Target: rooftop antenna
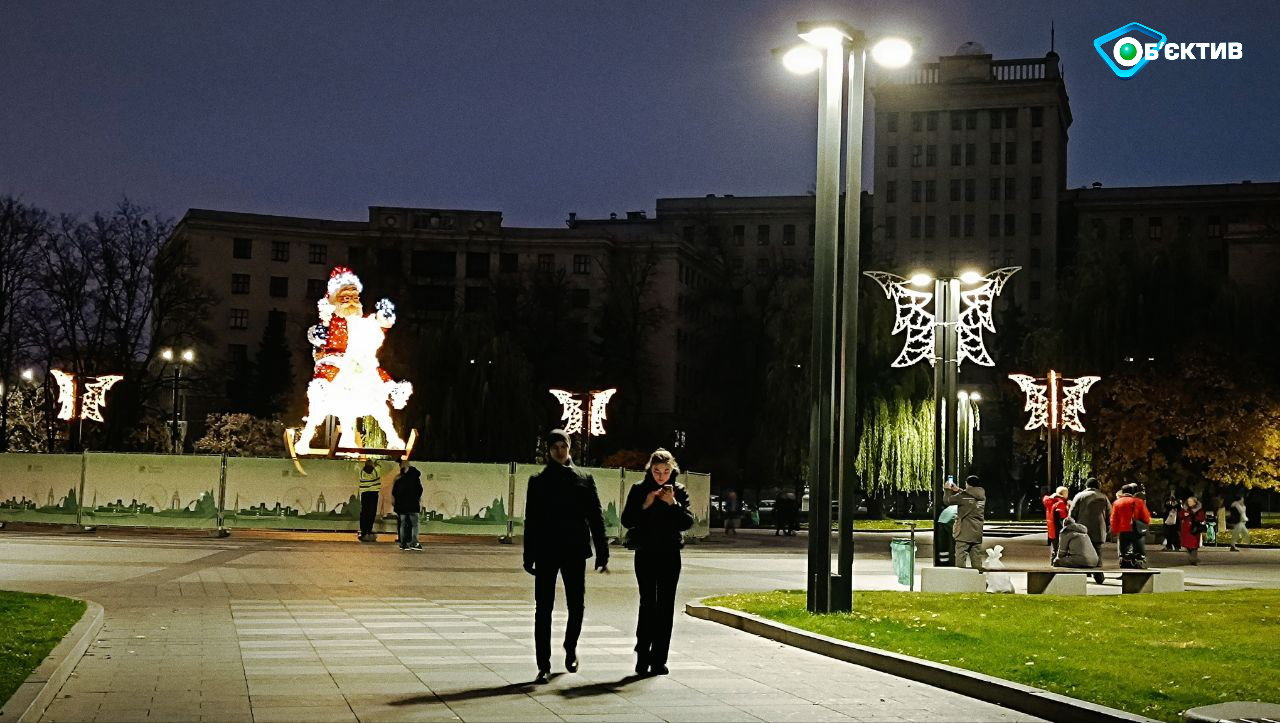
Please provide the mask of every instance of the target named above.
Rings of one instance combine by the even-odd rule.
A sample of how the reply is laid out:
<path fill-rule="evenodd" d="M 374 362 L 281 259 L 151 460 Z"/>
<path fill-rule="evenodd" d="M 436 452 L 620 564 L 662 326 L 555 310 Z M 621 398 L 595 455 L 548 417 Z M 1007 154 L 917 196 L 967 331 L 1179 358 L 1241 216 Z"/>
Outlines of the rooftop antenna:
<path fill-rule="evenodd" d="M 1055 52 L 1055 24 L 1053 19 L 1051 19 L 1051 48 L 1050 52 Z"/>

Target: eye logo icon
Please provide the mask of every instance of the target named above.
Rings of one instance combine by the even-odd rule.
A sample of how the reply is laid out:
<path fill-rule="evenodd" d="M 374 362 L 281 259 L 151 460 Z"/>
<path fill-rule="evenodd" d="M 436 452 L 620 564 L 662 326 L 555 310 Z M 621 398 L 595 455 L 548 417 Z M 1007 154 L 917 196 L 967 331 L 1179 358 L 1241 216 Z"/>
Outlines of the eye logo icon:
<path fill-rule="evenodd" d="M 1139 23 L 1134 22 L 1117 29 L 1094 40 L 1094 47 L 1112 70 L 1121 78 L 1130 78 L 1145 66 L 1150 58 L 1147 49 L 1151 48 L 1158 52 L 1166 43 L 1167 37 L 1163 34 Z"/>

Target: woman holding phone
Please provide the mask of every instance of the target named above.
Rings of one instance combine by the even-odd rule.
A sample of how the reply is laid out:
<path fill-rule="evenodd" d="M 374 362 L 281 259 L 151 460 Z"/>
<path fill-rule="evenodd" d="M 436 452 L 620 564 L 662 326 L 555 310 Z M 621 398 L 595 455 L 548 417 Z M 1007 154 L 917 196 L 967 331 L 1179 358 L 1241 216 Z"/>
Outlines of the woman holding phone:
<path fill-rule="evenodd" d="M 635 550 L 634 565 L 639 591 L 639 609 L 635 649 L 638 656 L 635 670 L 638 675 L 663 675 L 668 673 L 667 662 L 675 610 L 675 596 L 681 568 L 682 532 L 689 529 L 694 521 L 686 489 L 675 480 L 679 474 L 679 466 L 670 451 L 660 448 L 653 452 L 646 466 L 645 478 L 631 487 L 621 517 L 621 524 L 628 529 L 629 545 Z"/>

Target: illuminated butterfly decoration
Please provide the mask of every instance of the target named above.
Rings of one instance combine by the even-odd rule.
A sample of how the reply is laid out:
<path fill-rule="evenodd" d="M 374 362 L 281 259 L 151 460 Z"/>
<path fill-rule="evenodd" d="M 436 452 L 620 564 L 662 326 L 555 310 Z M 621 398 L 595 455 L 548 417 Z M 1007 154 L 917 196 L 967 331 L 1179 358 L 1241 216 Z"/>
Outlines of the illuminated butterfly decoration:
<path fill-rule="evenodd" d="M 572 435 L 582 431 L 584 424 L 585 413 L 583 407 L 585 400 L 577 399 L 574 392 L 550 388 L 549 392 L 562 404 L 562 415 L 561 420 L 566 422 L 562 427 L 566 433 Z M 606 434 L 603 423 L 606 418 L 606 406 L 612 396 L 617 392 L 615 388 L 605 390 L 589 392 L 590 405 L 590 435 L 599 436 Z"/>
<path fill-rule="evenodd" d="M 903 349 L 892 363 L 892 367 L 906 367 L 923 360 L 932 364 L 936 363 L 935 344 L 935 314 L 929 309 L 934 297 L 933 291 L 913 288 L 909 279 L 888 272 L 870 271 L 863 273 L 875 280 L 895 306 L 895 319 L 892 335 L 906 330 L 907 336 Z M 968 359 L 979 365 L 990 366 L 995 365 L 983 343 L 982 329 L 995 333 L 992 310 L 995 298 L 1000 294 L 1006 282 L 1021 267 L 1006 267 L 987 273 L 977 287 L 960 292 L 960 312 L 958 320 L 958 363 Z"/>
<path fill-rule="evenodd" d="M 124 378 L 120 375 L 104 375 L 90 378 L 95 380 L 84 384 L 85 391 L 81 400 L 81 416 L 86 419 L 99 422 L 105 421 L 100 411 L 106 406 L 106 395 L 112 386 Z M 63 420 L 72 420 L 75 416 L 76 394 L 76 375 L 58 370 L 49 370 L 58 385 L 59 410 L 56 416 Z"/>
<path fill-rule="evenodd" d="M 1019 385 L 1026 396 L 1024 411 L 1029 411 L 1031 415 L 1024 429 L 1031 430 L 1041 427 L 1052 429 L 1064 428 L 1083 433 L 1085 429 L 1079 417 L 1084 413 L 1084 397 L 1093 384 L 1101 380 L 1099 376 L 1085 376 L 1077 378 L 1066 378 L 1051 369 L 1046 378 L 1037 378 L 1022 374 L 1009 374 L 1009 378 Z"/>

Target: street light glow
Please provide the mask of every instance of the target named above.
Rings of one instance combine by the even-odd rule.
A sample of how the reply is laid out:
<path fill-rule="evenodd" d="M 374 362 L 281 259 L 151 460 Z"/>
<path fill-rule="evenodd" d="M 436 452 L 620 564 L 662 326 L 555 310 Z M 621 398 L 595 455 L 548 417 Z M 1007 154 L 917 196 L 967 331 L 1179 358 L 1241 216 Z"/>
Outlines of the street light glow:
<path fill-rule="evenodd" d="M 31 382 L 34 378 L 34 370 L 29 368 L 25 369 L 21 372 L 21 378 L 25 381 Z"/>
<path fill-rule="evenodd" d="M 165 348 L 160 351 L 160 355 L 163 360 L 167 362 L 171 362 L 174 357 L 173 350 L 170 348 Z"/>
<path fill-rule="evenodd" d="M 822 65 L 822 55 L 820 51 L 811 45 L 800 45 L 790 49 L 782 56 L 782 63 L 789 72 L 800 75 L 807 75 L 817 70 Z"/>
<path fill-rule="evenodd" d="M 904 39 L 895 37 L 889 37 L 879 41 L 872 47 L 871 54 L 873 59 L 877 64 L 887 68 L 901 68 L 909 63 L 913 55 L 912 45 Z"/>
<path fill-rule="evenodd" d="M 934 279 L 928 273 L 918 272 L 910 277 L 910 284 L 920 287 L 926 287 L 933 282 Z"/>
<path fill-rule="evenodd" d="M 962 273 L 959 278 L 963 283 L 970 284 L 976 283 L 984 278 L 981 274 L 974 270 L 970 270 Z"/>
<path fill-rule="evenodd" d="M 798 35 L 801 39 L 814 46 L 821 48 L 839 48 L 849 37 L 846 33 L 834 27 L 828 26 L 819 26 Z"/>
<path fill-rule="evenodd" d="M 970 394 L 966 391 L 962 390 L 958 392 L 958 397 L 960 401 L 967 402 L 970 398 Z"/>
<path fill-rule="evenodd" d="M 185 349 L 182 353 L 181 357 L 184 362 L 190 363 L 194 361 L 194 351 L 190 349 Z"/>

